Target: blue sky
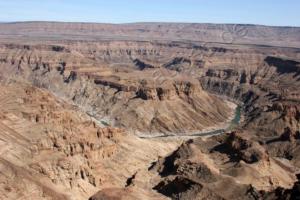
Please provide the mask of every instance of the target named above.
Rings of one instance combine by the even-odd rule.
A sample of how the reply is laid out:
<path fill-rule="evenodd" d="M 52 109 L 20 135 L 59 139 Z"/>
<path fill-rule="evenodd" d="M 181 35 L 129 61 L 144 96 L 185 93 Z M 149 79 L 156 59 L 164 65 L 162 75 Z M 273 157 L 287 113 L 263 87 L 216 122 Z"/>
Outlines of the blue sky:
<path fill-rule="evenodd" d="M 4 22 L 15 21 L 69 21 L 118 23 L 137 22 L 155 22 L 159 21 L 166 22 L 172 22 L 227 23 L 238 23 L 289 26 L 300 26 L 300 0 L 0 0 L 0 21 Z"/>

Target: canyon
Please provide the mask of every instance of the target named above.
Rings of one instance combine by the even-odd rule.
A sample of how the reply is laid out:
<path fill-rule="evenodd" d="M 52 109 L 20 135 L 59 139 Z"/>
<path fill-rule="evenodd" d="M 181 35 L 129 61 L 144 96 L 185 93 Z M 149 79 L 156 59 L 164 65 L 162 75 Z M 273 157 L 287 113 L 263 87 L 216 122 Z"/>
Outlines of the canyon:
<path fill-rule="evenodd" d="M 254 25 L 228 24 L 141 23 L 127 24 L 63 23 L 53 22 L 21 22 L 17 23 L 0 23 L 0 194 L 2 199 L 70 199 L 74 200 L 157 199 L 292 199 L 299 198 L 300 137 L 300 27 L 273 27 Z"/>

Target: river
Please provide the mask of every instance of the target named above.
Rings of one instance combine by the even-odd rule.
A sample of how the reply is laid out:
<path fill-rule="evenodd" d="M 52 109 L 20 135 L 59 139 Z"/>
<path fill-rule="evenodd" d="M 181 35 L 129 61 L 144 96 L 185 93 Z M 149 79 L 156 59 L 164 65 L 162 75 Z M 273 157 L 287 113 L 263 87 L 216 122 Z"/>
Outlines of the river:
<path fill-rule="evenodd" d="M 227 131 L 233 130 L 235 128 L 239 125 L 241 118 L 241 106 L 238 105 L 235 110 L 235 114 L 233 119 L 232 119 L 228 125 L 228 128 L 224 129 L 224 128 L 211 131 L 203 132 L 196 133 L 187 135 L 168 135 L 150 136 L 140 136 L 140 138 L 163 138 L 172 137 L 183 138 L 187 138 L 203 136 L 209 136 L 218 135 L 226 132 Z"/>

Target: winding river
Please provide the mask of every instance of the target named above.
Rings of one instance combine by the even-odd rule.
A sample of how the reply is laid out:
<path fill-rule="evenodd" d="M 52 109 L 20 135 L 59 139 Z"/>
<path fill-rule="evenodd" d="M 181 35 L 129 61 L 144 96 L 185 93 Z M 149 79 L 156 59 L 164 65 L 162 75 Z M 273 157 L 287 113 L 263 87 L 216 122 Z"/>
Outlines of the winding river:
<path fill-rule="evenodd" d="M 211 131 L 203 132 L 196 133 L 188 135 L 168 135 L 150 136 L 140 136 L 140 138 L 163 138 L 172 137 L 183 138 L 187 138 L 203 136 L 209 136 L 218 135 L 226 132 L 227 131 L 233 130 L 235 128 L 239 125 L 241 118 L 241 106 L 238 105 L 235 110 L 235 114 L 233 119 L 229 122 L 228 126 L 227 127 L 229 128 L 224 129 L 224 128 Z"/>

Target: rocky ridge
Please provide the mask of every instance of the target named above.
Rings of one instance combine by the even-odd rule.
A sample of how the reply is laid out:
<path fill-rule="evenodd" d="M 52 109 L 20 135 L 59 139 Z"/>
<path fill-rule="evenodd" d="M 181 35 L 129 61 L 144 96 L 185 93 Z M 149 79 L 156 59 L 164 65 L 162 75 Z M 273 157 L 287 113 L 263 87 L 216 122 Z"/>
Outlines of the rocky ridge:
<path fill-rule="evenodd" d="M 236 32 L 228 35 L 233 37 L 227 45 L 222 36 L 225 29 L 240 26 L 214 26 L 214 33 L 200 41 L 202 33 L 193 33 L 194 29 L 203 29 L 203 35 L 212 25 L 151 24 L 147 25 L 140 24 L 119 26 L 108 25 L 45 23 L 3 24 L 0 33 L 9 33 L 7 37 L 1 36 L 0 59 L 1 95 L 1 163 L 9 177 L 4 175 L 0 178 L 2 186 L 0 192 L 8 199 L 16 198 L 83 199 L 176 199 L 292 199 L 297 197 L 297 175 L 300 167 L 299 141 L 300 119 L 299 95 L 300 57 L 298 46 L 298 28 L 286 28 L 245 26 L 248 30 L 238 38 Z M 226 121 L 233 111 L 223 98 L 214 94 L 225 96 L 242 105 L 243 121 L 239 126 L 220 136 L 196 138 L 182 142 L 177 138 L 160 138 L 142 139 L 133 135 L 140 133 L 154 136 L 158 133 L 173 133 L 179 135 L 201 130 Z M 66 26 L 73 32 L 78 31 L 74 36 L 66 38 L 60 35 L 61 28 Z M 29 38 L 26 42 L 22 37 L 10 42 L 17 29 Z M 168 34 L 159 36 L 159 28 L 171 30 Z M 136 37 L 137 27 L 144 27 L 140 38 Z M 28 191 L 28 196 L 20 191 L 23 186 Z M 114 35 L 118 29 L 122 30 L 119 38 Z M 52 33 L 60 38 L 56 41 L 51 37 Z M 86 33 L 78 33 L 80 28 L 86 29 Z M 172 36 L 178 27 L 185 27 Z M 189 33 L 184 38 L 180 38 L 185 31 Z M 259 36 L 266 32 L 268 38 Z M 218 43 L 207 43 L 210 39 Z M 96 35 L 89 34 L 92 29 Z M 12 145 L 17 149 L 12 151 Z"/>

